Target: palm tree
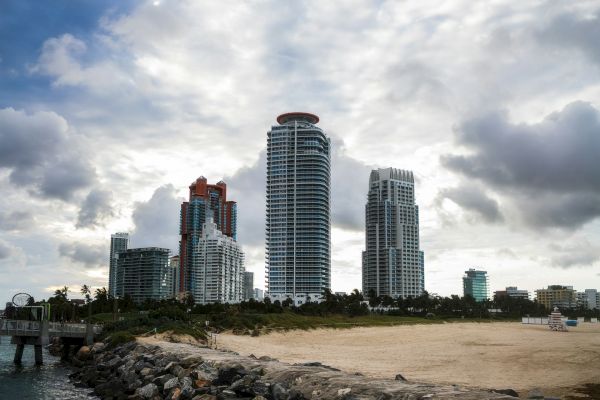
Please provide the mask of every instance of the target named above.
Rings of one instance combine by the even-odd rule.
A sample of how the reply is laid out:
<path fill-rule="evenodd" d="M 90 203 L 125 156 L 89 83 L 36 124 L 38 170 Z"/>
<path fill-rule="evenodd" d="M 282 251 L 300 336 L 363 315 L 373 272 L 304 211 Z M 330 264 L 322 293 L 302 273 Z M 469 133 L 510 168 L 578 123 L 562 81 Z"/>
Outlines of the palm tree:
<path fill-rule="evenodd" d="M 91 290 L 88 285 L 84 284 L 82 286 L 80 291 L 82 295 L 84 295 L 86 302 L 86 304 L 89 304 L 91 301 Z"/>
<path fill-rule="evenodd" d="M 54 293 L 54 296 L 65 301 L 67 301 L 67 300 L 69 289 L 67 286 L 65 286 L 61 289 L 56 289 Z"/>
<path fill-rule="evenodd" d="M 92 313 L 92 303 L 91 290 L 88 285 L 84 284 L 81 288 L 80 292 L 84 295 L 86 303 L 88 306 L 88 317 L 91 317 Z"/>

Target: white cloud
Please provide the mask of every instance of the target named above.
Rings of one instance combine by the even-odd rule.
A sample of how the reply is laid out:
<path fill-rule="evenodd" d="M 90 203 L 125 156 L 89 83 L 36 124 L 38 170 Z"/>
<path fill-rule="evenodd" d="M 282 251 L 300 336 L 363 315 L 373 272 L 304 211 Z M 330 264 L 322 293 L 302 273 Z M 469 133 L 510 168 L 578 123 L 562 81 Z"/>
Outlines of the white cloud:
<path fill-rule="evenodd" d="M 265 2 L 251 5 L 230 1 L 212 3 L 167 1 L 140 3 L 126 14 L 99 16 L 99 28 L 84 35 L 70 31 L 41 43 L 40 57 L 30 69 L 33 78 L 49 78 L 48 101 L 42 97 L 31 105 L 32 114 L 7 109 L 2 112 L 17 121 L 21 137 L 56 137 L 43 147 L 29 142 L 26 150 L 1 153 L 16 157 L 14 162 L 0 161 L 0 179 L 13 181 L 20 192 L 5 195 L 36 210 L 35 218 L 40 234 L 68 243 L 83 241 L 108 242 L 111 231 L 135 228 L 139 243 L 177 248 L 178 203 L 192 180 L 201 174 L 215 182 L 225 177 L 233 200 L 240 202 L 240 238 L 254 271 L 261 274 L 264 198 L 259 191 L 260 171 L 254 166 L 266 144 L 266 133 L 278 113 L 294 110 L 312 111 L 321 116 L 320 126 L 345 148 L 333 167 L 334 234 L 333 239 L 334 288 L 359 287 L 362 213 L 367 189 L 366 166 L 412 169 L 417 177 L 416 193 L 420 207 L 422 244 L 426 254 L 427 290 L 444 294 L 460 291 L 460 277 L 467 266 L 479 264 L 490 269 L 493 284 L 519 284 L 519 271 L 529 271 L 521 278 L 530 290 L 545 283 L 534 277 L 549 274 L 577 286 L 600 281 L 583 272 L 572 278 L 550 265 L 545 249 L 559 234 L 548 231 L 543 238 L 508 225 L 517 211 L 501 212 L 506 219 L 495 224 L 464 224 L 459 217 L 449 227 L 435 211 L 438 189 L 460 186 L 460 178 L 439 166 L 439 155 L 456 153 L 452 128 L 474 116 L 506 108 L 515 124 L 532 123 L 576 100 L 600 104 L 597 49 L 592 42 L 579 43 L 577 35 L 596 29 L 585 17 L 598 14 L 595 2 L 496 2 L 485 5 L 471 1 L 440 2 L 352 1 L 343 5 L 316 1 L 292 3 Z M 45 200 L 36 204 L 27 191 L 33 190 L 64 199 L 82 201 L 91 188 L 113 192 L 112 211 L 105 212 L 105 227 L 74 230 L 79 209 L 71 204 L 59 206 Z M 594 246 L 600 227 L 593 220 L 574 235 L 568 234 L 560 240 L 586 239 Z M 555 32 L 562 17 L 578 29 L 569 37 L 540 36 L 541 32 Z M 49 173 L 66 184 L 64 193 L 53 193 Z M 71 157 L 63 154 L 76 140 L 86 143 Z M 154 191 L 166 182 L 172 184 L 160 198 Z M 489 212 L 492 203 L 478 201 L 479 212 Z M 516 257 L 498 256 L 499 249 L 509 249 Z M 54 279 L 68 281 L 68 272 L 62 271 Z M 0 239 L 17 234 L 0 231 Z M 60 167 L 63 159 L 72 169 Z M 46 287 L 63 283 L 44 283 Z"/>

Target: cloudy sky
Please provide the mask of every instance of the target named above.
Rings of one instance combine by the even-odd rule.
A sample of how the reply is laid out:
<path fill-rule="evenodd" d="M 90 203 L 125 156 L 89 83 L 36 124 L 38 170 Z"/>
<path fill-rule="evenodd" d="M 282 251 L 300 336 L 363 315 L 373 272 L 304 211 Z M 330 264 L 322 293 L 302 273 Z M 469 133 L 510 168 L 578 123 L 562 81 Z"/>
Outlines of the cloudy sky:
<path fill-rule="evenodd" d="M 0 7 L 0 301 L 7 301 L 19 290 L 44 299 L 58 286 L 107 285 L 109 234 L 119 231 L 132 232 L 132 246 L 165 246 L 177 252 L 179 204 L 187 193 L 187 186 L 201 174 L 213 182 L 225 178 L 231 198 L 239 203 L 239 237 L 247 256 L 247 269 L 255 272 L 257 287 L 264 285 L 264 205 L 266 133 L 279 113 L 298 110 L 316 113 L 334 144 L 332 180 L 332 289 L 347 290 L 359 287 L 367 181 L 371 168 L 391 166 L 414 171 L 421 218 L 421 243 L 425 254 L 426 290 L 443 295 L 462 292 L 461 276 L 468 266 L 489 270 L 492 291 L 511 284 L 531 290 L 551 284 L 571 284 L 577 289 L 600 288 L 600 1 L 454 1 L 441 5 L 436 1 L 205 1 L 39 1 L 5 0 Z"/>

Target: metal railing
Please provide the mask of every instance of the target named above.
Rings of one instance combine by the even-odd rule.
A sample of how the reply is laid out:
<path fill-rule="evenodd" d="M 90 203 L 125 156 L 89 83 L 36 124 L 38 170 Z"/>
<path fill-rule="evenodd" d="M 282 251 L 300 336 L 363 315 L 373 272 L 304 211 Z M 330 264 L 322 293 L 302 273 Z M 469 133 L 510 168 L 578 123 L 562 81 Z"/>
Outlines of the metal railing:
<path fill-rule="evenodd" d="M 0 335 L 13 336 L 39 336 L 41 332 L 41 322 L 37 321 L 13 320 L 0 320 Z M 76 336 L 84 337 L 86 334 L 86 324 L 78 323 L 71 323 L 49 322 L 48 325 L 48 332 L 49 336 Z M 94 325 L 92 328 L 95 335 L 101 333 L 102 327 L 98 325 Z"/>
<path fill-rule="evenodd" d="M 49 333 L 65 333 L 76 334 L 78 333 L 85 334 L 86 330 L 86 324 L 72 323 L 49 322 Z"/>
<path fill-rule="evenodd" d="M 39 335 L 40 329 L 40 321 L 10 320 L 0 320 L 0 333 L 9 336 L 35 336 Z"/>

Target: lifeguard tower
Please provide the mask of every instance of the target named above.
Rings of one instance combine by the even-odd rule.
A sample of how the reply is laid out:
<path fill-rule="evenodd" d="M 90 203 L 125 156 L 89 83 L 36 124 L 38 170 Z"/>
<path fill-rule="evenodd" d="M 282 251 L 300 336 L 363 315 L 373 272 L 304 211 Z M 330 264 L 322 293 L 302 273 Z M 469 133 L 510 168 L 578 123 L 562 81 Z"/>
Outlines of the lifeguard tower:
<path fill-rule="evenodd" d="M 554 307 L 554 309 L 549 316 L 548 324 L 550 329 L 553 331 L 561 331 L 565 332 L 568 331 L 567 327 L 565 323 L 562 319 L 562 315 L 557 307 Z"/>

